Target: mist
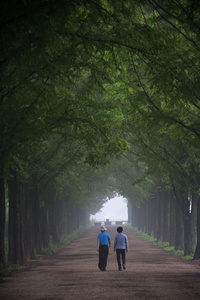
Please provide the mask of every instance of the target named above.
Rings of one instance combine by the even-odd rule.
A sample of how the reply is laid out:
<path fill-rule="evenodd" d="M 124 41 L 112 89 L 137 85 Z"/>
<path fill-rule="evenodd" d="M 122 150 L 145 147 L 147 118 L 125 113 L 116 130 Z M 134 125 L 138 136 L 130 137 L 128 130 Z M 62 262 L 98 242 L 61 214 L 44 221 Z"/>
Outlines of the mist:
<path fill-rule="evenodd" d="M 127 199 L 121 196 L 117 196 L 107 201 L 99 212 L 94 215 L 90 215 L 90 219 L 94 219 L 99 222 L 108 219 L 111 221 L 128 221 L 128 216 Z"/>

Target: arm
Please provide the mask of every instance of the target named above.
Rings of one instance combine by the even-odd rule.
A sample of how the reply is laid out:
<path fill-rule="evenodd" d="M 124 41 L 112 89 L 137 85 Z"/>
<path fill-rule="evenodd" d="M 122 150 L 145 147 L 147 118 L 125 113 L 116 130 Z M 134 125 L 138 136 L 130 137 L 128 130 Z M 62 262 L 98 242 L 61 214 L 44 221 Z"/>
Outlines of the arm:
<path fill-rule="evenodd" d="M 128 252 L 128 238 L 126 236 L 126 252 Z"/>
<path fill-rule="evenodd" d="M 114 253 L 116 249 L 116 243 L 117 245 L 116 241 L 116 237 L 115 236 L 114 245 Z"/>
<path fill-rule="evenodd" d="M 99 247 L 100 243 L 101 242 L 97 241 L 97 251 L 99 251 Z"/>

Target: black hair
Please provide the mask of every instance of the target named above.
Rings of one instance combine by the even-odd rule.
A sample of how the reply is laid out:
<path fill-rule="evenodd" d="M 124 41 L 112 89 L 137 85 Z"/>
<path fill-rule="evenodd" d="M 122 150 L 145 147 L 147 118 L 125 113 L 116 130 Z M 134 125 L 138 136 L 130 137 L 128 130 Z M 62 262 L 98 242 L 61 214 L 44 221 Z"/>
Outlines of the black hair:
<path fill-rule="evenodd" d="M 122 228 L 121 226 L 117 228 L 117 232 L 120 233 L 123 231 L 123 226 Z"/>

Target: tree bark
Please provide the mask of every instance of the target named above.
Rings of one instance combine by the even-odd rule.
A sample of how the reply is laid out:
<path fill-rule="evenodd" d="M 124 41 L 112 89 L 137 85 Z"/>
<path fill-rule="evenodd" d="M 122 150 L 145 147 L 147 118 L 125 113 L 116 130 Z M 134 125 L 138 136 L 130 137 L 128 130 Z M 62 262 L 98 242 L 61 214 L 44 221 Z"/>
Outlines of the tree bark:
<path fill-rule="evenodd" d="M 197 200 L 197 242 L 195 252 L 193 258 L 194 259 L 200 259 L 200 198 L 198 195 Z"/>
<path fill-rule="evenodd" d="M 132 224 L 132 205 L 129 199 L 128 202 L 128 223 L 131 224 Z"/>
<path fill-rule="evenodd" d="M 157 213 L 157 235 L 156 237 L 157 241 L 161 240 L 162 242 L 163 236 L 163 192 L 159 192 L 157 196 L 158 197 L 157 200 L 157 208 L 158 206 Z"/>
<path fill-rule="evenodd" d="M 185 201 L 183 201 L 183 215 L 184 233 L 184 255 L 191 255 L 193 252 L 192 235 L 192 213 L 189 213 L 189 206 L 188 199 L 185 199 Z"/>
<path fill-rule="evenodd" d="M 5 270 L 6 266 L 5 251 L 5 246 L 4 242 L 5 236 L 5 189 L 4 182 L 3 178 L 0 178 L 0 269 L 2 266 Z"/>
<path fill-rule="evenodd" d="M 181 209 L 177 200 L 176 199 L 175 208 L 176 212 L 175 215 L 176 217 L 175 222 L 176 226 L 175 224 L 176 229 L 175 236 L 175 250 L 180 250 L 181 246 L 181 237 L 182 233 L 181 229 L 182 213 Z"/>
<path fill-rule="evenodd" d="M 40 232 L 40 209 L 39 196 L 38 185 L 37 176 L 33 176 L 32 181 L 33 179 L 33 186 L 31 190 L 30 189 L 31 195 L 30 194 L 31 200 L 31 205 L 32 223 L 32 237 L 34 249 L 35 249 L 37 253 L 41 253 L 41 249 Z"/>
<path fill-rule="evenodd" d="M 23 241 L 22 221 L 21 212 L 21 201 L 22 193 L 21 195 L 22 189 L 21 191 L 22 186 L 20 182 L 18 181 L 16 172 L 14 170 L 12 173 L 14 177 L 14 179 L 13 180 L 9 180 L 8 185 L 9 207 L 9 225 L 8 229 L 9 235 L 9 247 L 8 260 L 13 263 L 22 265 L 23 264 L 25 259 Z"/>
<path fill-rule="evenodd" d="M 164 242 L 168 242 L 169 240 L 169 197 L 168 192 L 164 192 L 164 199 L 163 199 L 164 201 L 163 206 L 164 204 L 163 209 L 163 240 Z"/>
<path fill-rule="evenodd" d="M 175 201 L 174 197 L 172 193 L 170 193 L 170 225 L 169 232 L 170 230 L 169 236 L 169 240 L 170 246 L 175 246 L 175 237 L 176 229 L 175 212 Z"/>
<path fill-rule="evenodd" d="M 151 198 L 148 202 L 148 234 L 151 235 L 154 231 L 154 217 L 153 213 L 154 209 L 153 201 Z"/>

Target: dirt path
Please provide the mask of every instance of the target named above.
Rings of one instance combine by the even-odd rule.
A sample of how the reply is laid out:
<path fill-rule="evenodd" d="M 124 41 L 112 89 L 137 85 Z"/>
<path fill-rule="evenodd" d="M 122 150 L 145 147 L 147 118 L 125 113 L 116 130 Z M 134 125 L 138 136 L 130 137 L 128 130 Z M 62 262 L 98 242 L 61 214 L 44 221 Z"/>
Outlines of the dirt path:
<path fill-rule="evenodd" d="M 5 278 L 5 281 L 0 283 L 0 299 L 5 300 L 20 300 L 24 299 L 29 300 L 35 299 L 39 300 L 64 299 L 73 300 L 77 299 L 81 300 L 86 299 L 112 299 L 116 300 L 129 299 L 152 299 L 185 300 L 200 299 L 200 267 L 199 262 L 184 262 L 142 240 L 136 236 L 134 232 L 124 226 L 124 233 L 126 233 L 129 239 L 130 248 L 127 254 L 127 270 L 119 272 L 117 269 L 117 264 L 115 254 L 112 246 L 108 260 L 107 272 L 102 272 L 97 268 L 98 256 L 96 249 L 96 236 L 100 232 L 98 227 L 93 227 L 81 235 L 79 239 L 66 246 L 56 255 L 44 258 L 38 261 L 36 266 L 27 271 L 19 272 L 15 273 L 12 277 Z M 108 231 L 111 236 L 113 247 L 113 242 L 116 231 L 116 226 L 109 226 Z"/>

